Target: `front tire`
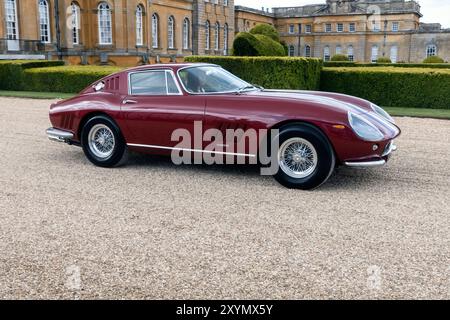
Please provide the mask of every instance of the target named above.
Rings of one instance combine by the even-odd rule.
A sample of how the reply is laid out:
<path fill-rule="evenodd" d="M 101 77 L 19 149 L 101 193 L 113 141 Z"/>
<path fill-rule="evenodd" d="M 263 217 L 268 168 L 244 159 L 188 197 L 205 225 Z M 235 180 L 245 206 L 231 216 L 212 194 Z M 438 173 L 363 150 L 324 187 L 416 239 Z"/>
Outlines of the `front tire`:
<path fill-rule="evenodd" d="M 81 144 L 86 157 L 95 165 L 102 167 L 115 167 L 125 164 L 128 158 L 128 149 L 118 126 L 108 117 L 103 115 L 99 115 L 89 119 L 83 127 L 81 135 Z"/>
<path fill-rule="evenodd" d="M 316 188 L 326 182 L 333 172 L 335 167 L 335 156 L 334 151 L 327 137 L 319 129 L 312 125 L 308 124 L 293 124 L 280 128 L 279 139 L 279 147 L 277 157 L 279 169 L 274 178 L 282 185 L 289 188 L 308 190 Z"/>

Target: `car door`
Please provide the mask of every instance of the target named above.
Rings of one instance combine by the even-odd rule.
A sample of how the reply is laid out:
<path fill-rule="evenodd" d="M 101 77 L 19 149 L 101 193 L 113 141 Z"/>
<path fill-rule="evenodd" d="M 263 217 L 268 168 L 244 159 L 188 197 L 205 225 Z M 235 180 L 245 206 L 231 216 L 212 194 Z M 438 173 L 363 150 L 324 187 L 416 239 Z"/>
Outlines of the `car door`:
<path fill-rule="evenodd" d="M 217 129 L 223 133 L 224 149 L 241 154 L 243 150 L 245 154 L 251 155 L 257 153 L 257 145 L 250 149 L 249 138 L 255 132 L 257 141 L 259 138 L 260 129 L 267 129 L 266 119 L 271 116 L 270 112 L 266 112 L 261 106 L 261 101 L 249 97 L 244 94 L 240 95 L 231 93 L 207 96 L 204 125 L 204 131 L 212 128 Z M 236 135 L 236 138 L 231 141 L 226 141 L 227 130 L 231 130 L 237 134 L 237 130 L 242 130 L 245 135 Z M 238 150 L 238 143 L 244 143 L 245 148 Z"/>
<path fill-rule="evenodd" d="M 201 96 L 193 96 L 185 94 L 182 92 L 178 83 L 172 70 L 168 69 L 149 69 L 149 70 L 130 72 L 128 75 L 128 94 L 122 102 L 122 112 L 131 135 L 131 141 L 127 141 L 130 146 L 139 145 L 139 147 L 154 149 L 169 149 L 177 145 L 178 141 L 171 141 L 171 137 L 174 130 L 179 129 L 187 129 L 193 136 L 194 121 L 203 121 L 205 109 L 205 98 Z"/>

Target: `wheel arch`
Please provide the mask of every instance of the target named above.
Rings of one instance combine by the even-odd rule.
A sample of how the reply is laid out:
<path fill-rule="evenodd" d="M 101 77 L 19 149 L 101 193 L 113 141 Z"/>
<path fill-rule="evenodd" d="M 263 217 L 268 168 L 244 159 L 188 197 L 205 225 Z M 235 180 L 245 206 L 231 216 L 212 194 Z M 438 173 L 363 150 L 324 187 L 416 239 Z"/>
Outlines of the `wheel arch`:
<path fill-rule="evenodd" d="M 287 119 L 289 120 L 284 120 L 277 123 L 270 127 L 269 129 L 280 129 L 287 126 L 302 125 L 310 126 L 311 127 L 317 130 L 323 135 L 330 145 L 336 159 L 340 159 L 337 153 L 333 143 L 328 135 L 325 131 L 325 130 L 315 123 L 311 121 L 300 119 Z M 270 135 L 268 135 L 269 140 L 270 139 Z M 270 141 L 267 142 L 270 143 Z"/>
<path fill-rule="evenodd" d="M 92 111 L 83 115 L 80 120 L 78 125 L 76 135 L 80 142 L 81 140 L 81 135 L 84 125 L 92 118 L 98 116 L 104 116 L 108 118 L 110 120 L 120 129 L 120 127 L 117 122 L 113 119 L 113 117 L 106 112 L 102 111 Z"/>

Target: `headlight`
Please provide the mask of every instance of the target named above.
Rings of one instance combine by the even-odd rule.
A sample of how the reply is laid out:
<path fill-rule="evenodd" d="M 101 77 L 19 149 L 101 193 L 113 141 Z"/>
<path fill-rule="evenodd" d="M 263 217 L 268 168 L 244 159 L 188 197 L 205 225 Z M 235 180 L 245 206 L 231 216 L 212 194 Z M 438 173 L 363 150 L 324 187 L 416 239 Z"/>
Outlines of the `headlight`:
<path fill-rule="evenodd" d="M 384 137 L 380 130 L 363 117 L 353 113 L 349 111 L 348 116 L 350 125 L 353 130 L 358 136 L 364 140 L 369 141 L 381 141 Z"/>
<path fill-rule="evenodd" d="M 383 109 L 380 107 L 372 103 L 371 106 L 374 112 L 375 112 L 379 115 L 386 119 L 392 123 L 395 123 L 394 119 Z"/>

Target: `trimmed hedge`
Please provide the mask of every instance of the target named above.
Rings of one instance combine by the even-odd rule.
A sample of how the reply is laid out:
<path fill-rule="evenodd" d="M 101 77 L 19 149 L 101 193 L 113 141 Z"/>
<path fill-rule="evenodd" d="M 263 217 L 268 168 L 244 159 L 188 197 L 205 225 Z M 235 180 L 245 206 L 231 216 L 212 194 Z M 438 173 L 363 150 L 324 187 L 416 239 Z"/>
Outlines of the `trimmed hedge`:
<path fill-rule="evenodd" d="M 266 24 L 258 24 L 250 30 L 250 33 L 255 35 L 256 34 L 261 34 L 266 36 L 277 42 L 280 42 L 280 40 L 278 32 L 273 26 Z"/>
<path fill-rule="evenodd" d="M 0 90 L 24 90 L 24 84 L 25 80 L 24 75 L 24 70 L 33 68 L 46 67 L 56 66 L 60 66 L 64 65 L 64 61 L 26 60 L 0 60 Z"/>
<path fill-rule="evenodd" d="M 331 61 L 337 61 L 344 62 L 349 61 L 347 56 L 343 54 L 336 54 L 331 57 Z"/>
<path fill-rule="evenodd" d="M 324 61 L 324 67 L 381 67 L 379 66 L 388 67 L 413 68 L 435 68 L 450 69 L 450 63 L 437 63 L 433 64 L 417 63 L 362 63 L 346 61 Z"/>
<path fill-rule="evenodd" d="M 240 32 L 236 37 L 233 43 L 233 55 L 238 56 L 285 56 L 285 51 L 283 47 L 280 43 L 275 41 L 269 37 L 261 34 L 253 34 L 245 32 Z"/>
<path fill-rule="evenodd" d="M 62 67 L 53 67 L 28 69 L 24 71 L 25 78 L 26 78 L 24 91 L 44 91 L 51 92 L 74 93 L 78 93 L 92 83 L 103 77 L 122 70 L 120 67 L 87 66 L 66 66 Z"/>
<path fill-rule="evenodd" d="M 268 88 L 279 89 L 299 89 L 318 90 L 320 82 L 320 73 L 322 66 L 321 59 L 294 57 L 234 57 L 212 56 L 189 56 L 184 59 L 188 62 L 200 62 L 216 64 L 220 66 L 248 82 Z"/>
<path fill-rule="evenodd" d="M 436 63 L 444 63 L 445 61 L 441 57 L 437 56 L 430 56 L 423 60 L 424 65 L 425 64 Z"/>
<path fill-rule="evenodd" d="M 340 67 L 336 68 L 323 68 L 321 76 L 321 90 L 348 94 L 357 96 L 371 101 L 379 105 L 386 107 L 432 108 L 437 109 L 450 109 L 450 70 L 442 69 L 406 68 L 381 67 L 377 68 L 371 68 L 363 67 L 359 68 L 351 67 L 349 68 Z"/>

